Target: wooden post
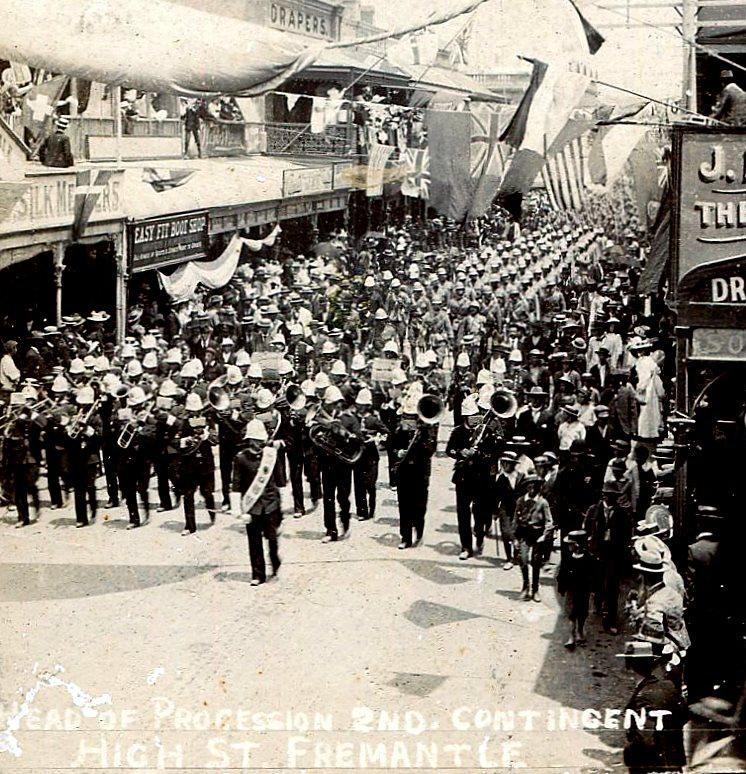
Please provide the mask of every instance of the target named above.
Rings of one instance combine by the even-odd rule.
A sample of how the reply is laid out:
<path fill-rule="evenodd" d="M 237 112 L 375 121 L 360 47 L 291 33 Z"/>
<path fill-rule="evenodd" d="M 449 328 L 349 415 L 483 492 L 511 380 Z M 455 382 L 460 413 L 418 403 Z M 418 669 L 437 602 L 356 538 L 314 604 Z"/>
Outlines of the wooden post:
<path fill-rule="evenodd" d="M 122 160 L 122 150 L 121 146 L 122 136 L 122 115 L 121 111 L 122 93 L 121 86 L 116 86 L 112 91 L 112 107 L 114 111 L 115 133 L 116 140 L 115 144 L 116 148 L 116 162 L 119 164 Z"/>
<path fill-rule="evenodd" d="M 127 299 L 127 292 L 129 275 L 127 241 L 126 232 L 116 235 L 114 241 L 116 272 L 115 307 L 116 329 L 116 341 L 119 346 L 124 340 L 126 329 Z"/>
<path fill-rule="evenodd" d="M 53 269 L 54 273 L 55 299 L 55 324 L 59 327 L 62 321 L 62 278 L 64 269 L 65 243 L 59 242 L 54 245 Z"/>

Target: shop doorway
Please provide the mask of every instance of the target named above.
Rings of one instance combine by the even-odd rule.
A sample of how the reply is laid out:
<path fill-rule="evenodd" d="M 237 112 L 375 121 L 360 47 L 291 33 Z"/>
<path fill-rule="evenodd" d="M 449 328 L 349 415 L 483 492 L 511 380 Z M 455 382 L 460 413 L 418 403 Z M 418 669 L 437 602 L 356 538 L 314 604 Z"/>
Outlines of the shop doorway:
<path fill-rule="evenodd" d="M 19 263 L 10 266 L 0 271 L 0 337 L 5 340 L 12 337 L 23 339 L 30 330 L 42 328 L 55 322 L 55 297 L 53 255 L 52 251 L 45 251 Z"/>
<path fill-rule="evenodd" d="M 103 241 L 92 245 L 73 244 L 67 249 L 64 262 L 65 266 L 62 279 L 62 315 L 68 315 L 77 313 L 86 316 L 93 310 L 105 311 L 113 316 L 115 311 L 116 293 L 116 259 L 113 242 Z"/>

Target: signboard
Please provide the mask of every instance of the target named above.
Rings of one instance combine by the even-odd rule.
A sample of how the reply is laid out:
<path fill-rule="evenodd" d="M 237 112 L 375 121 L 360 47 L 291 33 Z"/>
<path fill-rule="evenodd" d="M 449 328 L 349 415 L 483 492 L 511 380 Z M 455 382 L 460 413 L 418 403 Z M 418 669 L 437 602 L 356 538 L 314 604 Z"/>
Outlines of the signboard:
<path fill-rule="evenodd" d="M 375 382 L 385 383 L 390 383 L 393 371 L 401 367 L 401 362 L 397 359 L 391 359 L 380 357 L 373 359 L 371 370 L 371 380 Z"/>
<path fill-rule="evenodd" d="M 351 162 L 341 162 L 333 164 L 333 189 L 335 190 L 353 187 L 352 186 L 353 172 L 355 165 Z"/>
<path fill-rule="evenodd" d="M 269 25 L 274 28 L 321 39 L 336 39 L 337 35 L 336 15 L 333 7 L 320 3 L 303 3 L 290 0 L 270 0 L 268 9 Z"/>
<path fill-rule="evenodd" d="M 746 326 L 746 193 L 746 130 L 677 126 L 674 135 L 674 161 L 673 172 L 675 203 L 672 232 L 672 277 L 680 325 L 733 325 L 740 316 L 740 324 Z"/>
<path fill-rule="evenodd" d="M 689 356 L 689 360 L 709 360 L 746 362 L 746 330 L 727 328 L 695 328 L 692 332 L 692 341 Z"/>
<path fill-rule="evenodd" d="M 47 228 L 72 227 L 75 211 L 77 184 L 77 176 L 75 172 L 39 174 L 25 177 L 23 193 L 16 199 L 4 204 L 8 209 L 0 214 L 0 233 L 10 233 L 27 230 L 41 230 Z M 89 223 L 122 219 L 122 171 L 117 171 L 101 186 Z"/>
<path fill-rule="evenodd" d="M 264 379 L 275 380 L 279 380 L 279 370 L 280 362 L 284 356 L 283 353 L 274 351 L 267 351 L 265 352 L 254 352 L 252 355 L 252 363 L 260 365 L 262 369 L 262 375 Z"/>
<path fill-rule="evenodd" d="M 283 183 L 282 192 L 283 198 L 329 192 L 333 190 L 333 172 L 331 164 L 322 167 L 290 169 L 283 170 Z"/>
<path fill-rule="evenodd" d="M 139 272 L 196 259 L 204 259 L 208 244 L 209 220 L 207 211 L 154 219 L 132 223 L 128 227 L 132 272 Z"/>
<path fill-rule="evenodd" d="M 202 122 L 202 129 L 203 136 L 202 143 L 204 152 L 208 156 L 237 156 L 246 154 L 245 127 L 244 122 L 232 122 L 216 120 Z"/>

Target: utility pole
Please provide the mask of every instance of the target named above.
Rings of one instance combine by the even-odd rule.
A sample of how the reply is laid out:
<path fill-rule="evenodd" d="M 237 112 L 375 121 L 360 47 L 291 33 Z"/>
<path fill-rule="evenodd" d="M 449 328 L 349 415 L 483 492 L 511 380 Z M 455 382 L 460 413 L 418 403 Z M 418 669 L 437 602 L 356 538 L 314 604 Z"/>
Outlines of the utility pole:
<path fill-rule="evenodd" d="M 682 0 L 682 28 L 683 48 L 682 104 L 691 111 L 697 111 L 697 63 L 696 56 L 697 50 L 695 46 L 697 32 L 698 0 Z"/>

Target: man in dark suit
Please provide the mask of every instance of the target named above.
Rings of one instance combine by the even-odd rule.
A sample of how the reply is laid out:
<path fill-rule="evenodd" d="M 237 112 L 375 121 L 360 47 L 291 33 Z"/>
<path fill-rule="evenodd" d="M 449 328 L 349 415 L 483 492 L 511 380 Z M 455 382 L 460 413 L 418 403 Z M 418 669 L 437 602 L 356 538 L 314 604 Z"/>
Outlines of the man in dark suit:
<path fill-rule="evenodd" d="M 598 358 L 598 362 L 591 366 L 590 371 L 593 381 L 593 386 L 603 395 L 604 391 L 611 385 L 611 369 L 609 363 L 609 351 L 606 347 L 600 346 L 596 352 Z"/>
<path fill-rule="evenodd" d="M 699 505 L 697 512 L 697 523 L 699 531 L 694 542 L 689 546 L 686 578 L 689 603 L 688 620 L 693 645 L 688 652 L 688 682 L 691 697 L 695 699 L 712 694 L 714 684 L 723 682 L 721 669 L 722 659 L 717 658 L 721 650 L 726 622 L 725 600 L 723 586 L 720 540 L 724 519 L 715 506 Z"/>
<path fill-rule="evenodd" d="M 596 423 L 586 428 L 586 447 L 591 456 L 595 482 L 599 487 L 609 461 L 613 455 L 612 446 L 613 438 L 609 421 L 610 413 L 607 406 L 600 404 L 594 407 Z"/>
<path fill-rule="evenodd" d="M 687 720 L 687 709 L 680 690 L 667 672 L 661 659 L 662 633 L 660 639 L 638 639 L 627 642 L 624 655 L 626 666 L 642 677 L 634 691 L 625 709 L 638 713 L 644 712 L 649 720 L 640 728 L 632 723 L 626 733 L 627 739 L 624 750 L 624 761 L 630 772 L 681 772 L 686 763 L 683 728 Z M 660 725 L 649 716 L 652 709 L 661 712 Z"/>
<path fill-rule="evenodd" d="M 541 450 L 553 447 L 554 418 L 551 411 L 545 406 L 549 394 L 540 386 L 532 386 L 526 394 L 529 403 L 521 408 L 516 416 L 516 434 L 525 437 L 532 445 L 535 450 Z"/>
<path fill-rule="evenodd" d="M 69 137 L 65 134 L 69 121 L 69 116 L 59 116 L 56 120 L 54 133 L 46 137 L 43 141 L 39 149 L 39 159 L 44 166 L 62 168 L 70 167 L 74 165 L 74 160 L 72 155 Z"/>
<path fill-rule="evenodd" d="M 631 525 L 626 517 L 627 511 L 617 506 L 619 486 L 615 481 L 605 481 L 602 487 L 602 497 L 600 501 L 589 508 L 584 519 L 583 528 L 587 532 L 589 552 L 597 559 L 599 572 L 599 584 L 596 594 L 602 610 L 604 630 L 612 634 L 618 634 L 617 615 L 621 576 L 631 532 Z"/>

